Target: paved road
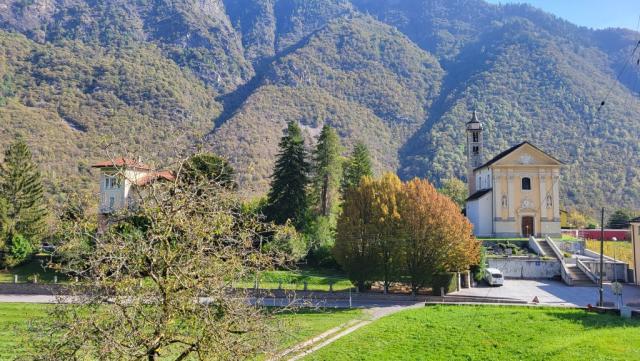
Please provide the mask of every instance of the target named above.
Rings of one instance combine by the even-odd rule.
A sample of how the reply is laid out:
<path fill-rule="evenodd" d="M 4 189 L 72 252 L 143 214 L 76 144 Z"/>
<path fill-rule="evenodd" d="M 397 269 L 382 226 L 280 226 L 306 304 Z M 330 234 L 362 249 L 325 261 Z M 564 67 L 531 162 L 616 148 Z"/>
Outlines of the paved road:
<path fill-rule="evenodd" d="M 585 306 L 589 304 L 596 305 L 599 296 L 598 287 L 584 287 L 578 286 L 570 287 L 561 282 L 549 280 L 524 280 L 506 279 L 503 287 L 495 287 L 481 286 L 476 288 L 464 289 L 453 294 L 460 295 L 513 298 L 530 302 L 537 296 L 541 304 L 551 305 L 574 306 Z M 623 291 L 623 301 L 625 304 L 630 303 L 636 307 L 640 307 L 640 287 L 625 285 Z M 609 301 L 614 302 L 616 299 L 612 292 L 610 285 L 605 284 L 605 301 Z"/>
<path fill-rule="evenodd" d="M 266 306 L 275 306 L 282 307 L 287 306 L 310 307 L 345 308 L 362 308 L 371 309 L 372 314 L 375 316 L 380 313 L 383 314 L 390 310 L 394 310 L 418 304 L 424 304 L 424 302 L 410 301 L 386 300 L 353 300 L 351 303 L 347 300 L 327 300 L 315 299 L 311 300 L 305 299 L 277 298 L 265 298 L 261 299 L 251 298 L 250 303 L 259 303 Z M 56 303 L 60 301 L 65 302 L 73 302 L 72 298 L 60 299 L 50 295 L 0 295 L 0 303 Z"/>

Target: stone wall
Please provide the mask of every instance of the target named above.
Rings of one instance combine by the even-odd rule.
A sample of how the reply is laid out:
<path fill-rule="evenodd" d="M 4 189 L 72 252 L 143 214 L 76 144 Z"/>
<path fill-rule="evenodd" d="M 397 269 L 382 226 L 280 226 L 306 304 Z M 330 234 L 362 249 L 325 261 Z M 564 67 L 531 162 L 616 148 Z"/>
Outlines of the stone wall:
<path fill-rule="evenodd" d="M 504 258 L 488 258 L 488 263 L 489 267 L 499 269 L 506 278 L 519 278 L 530 279 L 543 278 L 547 279 L 557 277 L 561 275 L 561 266 L 559 260 L 545 260 L 537 258 L 521 257 L 506 257 Z"/>

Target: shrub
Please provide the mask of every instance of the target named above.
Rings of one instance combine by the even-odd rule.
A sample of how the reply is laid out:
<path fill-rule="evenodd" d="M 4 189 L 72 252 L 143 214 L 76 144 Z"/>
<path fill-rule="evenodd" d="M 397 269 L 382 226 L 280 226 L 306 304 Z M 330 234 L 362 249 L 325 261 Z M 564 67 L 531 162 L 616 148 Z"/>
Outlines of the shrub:
<path fill-rule="evenodd" d="M 445 294 L 457 291 L 457 273 L 443 273 L 445 274 L 440 274 L 433 277 L 432 287 L 432 291 L 433 295 L 440 296 L 444 296 L 441 293 L 441 288 L 444 288 Z"/>
<path fill-rule="evenodd" d="M 13 267 L 17 266 L 25 261 L 31 256 L 34 251 L 33 247 L 31 243 L 28 239 L 23 236 L 19 234 L 15 234 L 11 236 L 7 245 L 7 251 L 4 262 L 6 266 Z"/>

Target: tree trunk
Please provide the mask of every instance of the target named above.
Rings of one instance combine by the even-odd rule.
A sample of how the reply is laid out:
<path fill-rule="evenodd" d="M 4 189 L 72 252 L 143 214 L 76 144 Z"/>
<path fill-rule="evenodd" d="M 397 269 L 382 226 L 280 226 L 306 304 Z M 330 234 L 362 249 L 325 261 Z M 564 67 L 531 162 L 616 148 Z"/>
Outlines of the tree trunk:
<path fill-rule="evenodd" d="M 321 196 L 321 204 L 322 202 L 321 209 L 321 213 L 324 217 L 329 215 L 329 202 L 328 198 L 329 176 L 327 173 L 324 177 L 323 182 Z"/>

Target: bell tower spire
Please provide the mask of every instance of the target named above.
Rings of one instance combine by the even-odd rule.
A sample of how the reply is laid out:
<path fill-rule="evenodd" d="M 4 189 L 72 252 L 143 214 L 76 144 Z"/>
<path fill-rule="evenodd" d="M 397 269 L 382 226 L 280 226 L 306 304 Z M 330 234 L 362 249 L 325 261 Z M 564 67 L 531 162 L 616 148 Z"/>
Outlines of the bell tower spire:
<path fill-rule="evenodd" d="M 474 110 L 470 121 L 466 123 L 467 149 L 467 179 L 469 190 L 469 194 L 473 194 L 477 190 L 475 182 L 474 169 L 482 165 L 483 163 L 483 124 L 478 119 L 476 111 Z"/>

